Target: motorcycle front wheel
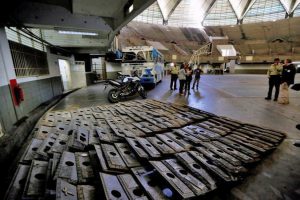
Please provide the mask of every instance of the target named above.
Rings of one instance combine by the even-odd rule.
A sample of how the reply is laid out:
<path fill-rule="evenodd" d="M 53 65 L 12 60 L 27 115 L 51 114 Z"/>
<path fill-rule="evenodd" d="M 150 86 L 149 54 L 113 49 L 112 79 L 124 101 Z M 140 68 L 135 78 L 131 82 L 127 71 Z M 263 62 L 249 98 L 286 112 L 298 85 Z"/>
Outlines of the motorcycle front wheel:
<path fill-rule="evenodd" d="M 142 98 L 145 99 L 147 98 L 147 93 L 143 86 L 140 86 L 140 88 L 138 90 L 139 93 Z"/>
<path fill-rule="evenodd" d="M 108 98 L 109 102 L 114 103 L 120 102 L 119 101 L 120 97 L 119 96 L 119 91 L 116 89 L 111 89 L 108 93 Z"/>

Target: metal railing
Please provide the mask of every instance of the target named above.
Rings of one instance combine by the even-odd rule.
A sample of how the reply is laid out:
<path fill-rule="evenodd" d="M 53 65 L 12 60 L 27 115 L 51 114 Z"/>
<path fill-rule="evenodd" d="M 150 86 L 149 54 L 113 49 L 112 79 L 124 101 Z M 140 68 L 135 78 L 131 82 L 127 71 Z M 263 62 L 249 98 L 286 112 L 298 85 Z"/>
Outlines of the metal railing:
<path fill-rule="evenodd" d="M 10 51 L 11 49 L 12 58 L 16 75 L 18 77 L 25 77 L 36 76 L 45 75 L 49 74 L 49 69 L 47 61 L 47 57 L 46 53 L 33 48 L 28 47 L 18 43 L 11 41 L 9 41 Z"/>

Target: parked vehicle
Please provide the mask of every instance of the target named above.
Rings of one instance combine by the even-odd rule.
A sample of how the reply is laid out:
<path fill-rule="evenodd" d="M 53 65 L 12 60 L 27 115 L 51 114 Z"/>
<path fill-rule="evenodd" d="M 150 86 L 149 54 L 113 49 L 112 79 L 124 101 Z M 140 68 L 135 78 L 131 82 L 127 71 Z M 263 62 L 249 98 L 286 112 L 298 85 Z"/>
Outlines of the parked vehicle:
<path fill-rule="evenodd" d="M 134 72 L 134 76 L 129 76 L 120 74 L 119 72 L 119 80 L 107 80 L 106 83 L 105 90 L 109 84 L 110 86 L 114 87 L 108 91 L 108 100 L 112 103 L 116 103 L 120 101 L 121 99 L 132 96 L 136 95 L 138 93 L 141 97 L 145 99 L 147 96 L 147 94 L 143 86 L 141 85 L 140 78 L 138 77 L 136 72 Z"/>
<path fill-rule="evenodd" d="M 154 87 L 160 82 L 161 82 L 164 76 L 164 58 L 163 54 L 153 47 L 151 46 L 132 46 L 128 47 L 122 48 L 123 56 L 121 65 L 123 74 L 131 75 L 132 71 L 136 71 L 139 75 L 141 84 L 144 86 L 150 86 Z"/>

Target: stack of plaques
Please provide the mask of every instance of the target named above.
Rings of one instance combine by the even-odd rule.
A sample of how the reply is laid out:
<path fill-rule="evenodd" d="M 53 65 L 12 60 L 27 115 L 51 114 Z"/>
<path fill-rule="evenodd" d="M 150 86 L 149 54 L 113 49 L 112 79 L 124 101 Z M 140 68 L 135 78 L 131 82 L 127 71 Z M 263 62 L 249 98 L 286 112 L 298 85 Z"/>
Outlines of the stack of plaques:
<path fill-rule="evenodd" d="M 189 199 L 210 194 L 219 187 L 242 180 L 247 174 L 253 163 L 260 161 L 262 157 L 277 147 L 285 137 L 283 133 L 218 116 L 191 107 L 151 100 L 131 101 L 110 105 L 106 105 L 67 111 L 47 112 L 34 129 L 34 137 L 21 158 L 13 179 L 7 191 L 5 199 L 62 199 L 66 200 L 127 199 Z"/>

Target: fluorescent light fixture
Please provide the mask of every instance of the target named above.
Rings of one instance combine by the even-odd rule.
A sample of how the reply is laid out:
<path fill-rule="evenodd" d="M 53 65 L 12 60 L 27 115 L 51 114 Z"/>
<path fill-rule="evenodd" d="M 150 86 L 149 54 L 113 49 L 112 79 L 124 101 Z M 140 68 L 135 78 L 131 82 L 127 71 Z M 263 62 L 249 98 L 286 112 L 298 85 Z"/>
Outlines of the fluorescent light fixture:
<path fill-rule="evenodd" d="M 59 30 L 58 33 L 63 34 L 78 35 L 85 35 L 96 36 L 99 34 L 97 33 L 88 32 L 84 32 L 70 31 L 65 31 Z"/>
<path fill-rule="evenodd" d="M 133 4 L 129 7 L 129 13 L 131 13 L 132 12 L 134 7 Z"/>

